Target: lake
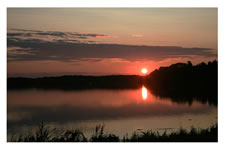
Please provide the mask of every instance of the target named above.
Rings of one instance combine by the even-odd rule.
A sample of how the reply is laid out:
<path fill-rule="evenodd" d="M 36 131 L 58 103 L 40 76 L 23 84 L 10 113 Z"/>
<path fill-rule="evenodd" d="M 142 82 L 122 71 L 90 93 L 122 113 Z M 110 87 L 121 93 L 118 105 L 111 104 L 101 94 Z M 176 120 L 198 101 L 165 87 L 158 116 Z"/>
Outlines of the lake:
<path fill-rule="evenodd" d="M 121 138 L 126 135 L 131 136 L 134 131 L 138 132 L 148 130 L 163 132 L 166 129 L 168 133 L 174 131 L 175 131 L 182 127 L 189 130 L 192 126 L 198 128 L 207 128 L 217 122 L 217 106 L 208 104 L 207 102 L 202 103 L 202 101 L 194 98 L 192 102 L 179 101 L 175 101 L 171 98 L 164 98 L 157 96 L 155 96 L 144 86 L 138 89 L 116 90 L 104 90 L 100 89 L 92 90 L 76 90 L 72 91 L 54 90 L 40 90 L 36 89 L 22 90 L 8 90 L 7 99 L 7 117 L 8 127 L 7 132 L 9 137 L 13 134 L 30 133 L 43 121 L 49 124 L 50 127 L 55 127 L 64 130 L 79 128 L 84 132 L 85 136 L 89 137 L 94 133 L 96 125 L 103 124 L 105 127 L 105 132 L 113 133 L 121 137 Z"/>

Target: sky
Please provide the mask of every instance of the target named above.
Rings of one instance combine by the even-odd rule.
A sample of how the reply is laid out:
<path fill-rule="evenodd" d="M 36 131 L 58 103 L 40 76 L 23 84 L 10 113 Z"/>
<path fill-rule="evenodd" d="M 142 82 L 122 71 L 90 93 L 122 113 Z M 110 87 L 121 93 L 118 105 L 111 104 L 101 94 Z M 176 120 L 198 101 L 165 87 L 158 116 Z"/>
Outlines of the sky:
<path fill-rule="evenodd" d="M 7 8 L 7 68 L 8 76 L 50 76 L 70 74 L 89 75 L 128 74 L 134 74 L 141 75 L 141 69 L 144 67 L 148 69 L 148 73 L 162 66 L 168 66 L 173 63 L 190 61 L 194 64 L 211 61 L 217 59 L 218 51 L 217 40 L 217 8 Z"/>

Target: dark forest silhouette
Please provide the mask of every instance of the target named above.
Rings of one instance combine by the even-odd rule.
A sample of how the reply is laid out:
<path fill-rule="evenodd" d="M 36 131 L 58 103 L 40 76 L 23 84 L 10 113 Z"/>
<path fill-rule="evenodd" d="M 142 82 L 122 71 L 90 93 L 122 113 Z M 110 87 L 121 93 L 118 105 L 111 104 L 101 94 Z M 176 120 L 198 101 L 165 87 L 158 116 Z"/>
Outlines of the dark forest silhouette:
<path fill-rule="evenodd" d="M 32 78 L 26 78 L 22 77 L 10 78 L 7 79 L 7 89 L 10 90 L 15 89 L 17 90 L 34 88 L 41 89 L 50 89 L 73 90 L 96 89 L 134 89 L 141 88 L 143 84 L 150 89 L 151 93 L 157 96 L 162 97 L 170 97 L 174 101 L 180 103 L 187 102 L 187 101 L 191 104 L 195 98 L 202 101 L 202 103 L 207 103 L 217 105 L 218 89 L 218 63 L 215 59 L 215 61 L 209 62 L 207 64 L 203 62 L 194 66 L 189 60 L 187 63 L 179 63 L 173 64 L 168 67 L 161 67 L 152 72 L 148 76 L 128 75 L 119 75 L 97 76 L 86 76 L 78 75 L 68 76 L 54 77 Z"/>
<path fill-rule="evenodd" d="M 203 102 L 208 102 L 212 104 L 217 104 L 218 90 L 218 63 L 215 59 L 215 61 L 206 63 L 203 62 L 194 66 L 192 64 L 189 60 L 188 63 L 180 63 L 174 64 L 168 67 L 161 67 L 151 73 L 146 78 L 146 82 L 148 87 L 153 94 L 161 97 L 171 97 L 174 101 L 179 102 L 185 102 L 187 101 L 191 103 L 195 97 Z"/>

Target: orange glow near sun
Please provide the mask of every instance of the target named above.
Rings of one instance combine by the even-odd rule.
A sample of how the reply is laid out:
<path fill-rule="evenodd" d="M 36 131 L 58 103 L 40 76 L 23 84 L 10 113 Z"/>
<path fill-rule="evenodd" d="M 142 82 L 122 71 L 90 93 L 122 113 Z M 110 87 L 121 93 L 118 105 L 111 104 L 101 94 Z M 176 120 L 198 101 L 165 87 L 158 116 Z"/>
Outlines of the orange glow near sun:
<path fill-rule="evenodd" d="M 145 68 L 142 68 L 141 72 L 144 74 L 145 74 L 149 71 Z"/>

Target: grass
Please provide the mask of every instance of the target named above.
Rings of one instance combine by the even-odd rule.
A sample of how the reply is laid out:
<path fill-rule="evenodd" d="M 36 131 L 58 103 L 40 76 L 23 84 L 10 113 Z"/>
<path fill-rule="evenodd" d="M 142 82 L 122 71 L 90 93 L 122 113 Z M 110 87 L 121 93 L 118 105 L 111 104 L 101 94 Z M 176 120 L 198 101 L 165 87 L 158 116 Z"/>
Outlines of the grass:
<path fill-rule="evenodd" d="M 89 138 L 85 137 L 82 131 L 78 129 L 71 130 L 67 130 L 59 134 L 56 134 L 57 130 L 49 128 L 46 124 L 42 123 L 38 126 L 38 127 L 34 134 L 22 135 L 21 134 L 18 136 L 12 135 L 10 139 L 9 138 L 9 142 L 217 142 L 218 140 L 218 125 L 216 124 L 206 129 L 203 129 L 199 130 L 193 127 L 191 128 L 190 132 L 186 131 L 185 129 L 181 128 L 176 132 L 173 132 L 169 134 L 167 134 L 166 130 L 160 135 L 158 131 L 154 132 L 151 130 L 145 131 L 138 133 L 134 132 L 131 137 L 125 136 L 121 139 L 117 136 L 116 135 L 111 133 L 107 134 L 104 133 L 104 125 L 98 125 L 96 126 L 94 134 Z"/>
<path fill-rule="evenodd" d="M 217 142 L 218 140 L 218 127 L 219 126 L 215 125 L 207 129 L 202 129 L 198 131 L 197 129 L 192 127 L 190 131 L 191 132 L 188 132 L 184 129 L 180 128 L 177 132 L 173 132 L 169 134 L 168 135 L 165 130 L 161 136 L 158 132 L 154 132 L 150 130 L 149 130 L 145 132 L 141 132 L 141 134 L 137 134 L 135 133 L 129 138 L 122 141 L 135 142 Z"/>

